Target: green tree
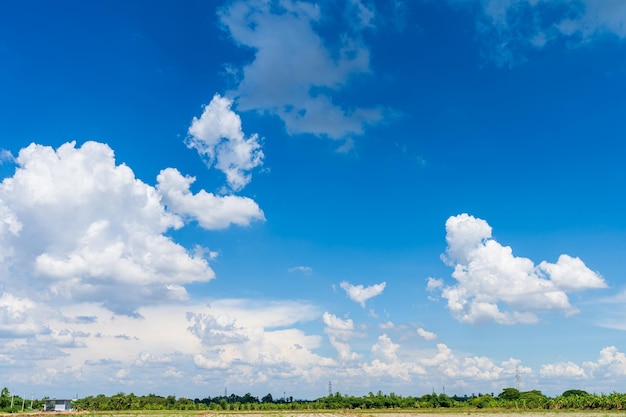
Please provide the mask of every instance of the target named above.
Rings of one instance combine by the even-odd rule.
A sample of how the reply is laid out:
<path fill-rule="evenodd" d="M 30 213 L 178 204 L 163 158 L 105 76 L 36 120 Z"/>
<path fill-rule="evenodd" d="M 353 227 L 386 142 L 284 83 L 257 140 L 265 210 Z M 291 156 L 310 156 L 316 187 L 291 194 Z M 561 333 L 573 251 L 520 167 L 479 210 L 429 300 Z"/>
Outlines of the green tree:
<path fill-rule="evenodd" d="M 580 396 L 587 396 L 590 394 L 589 393 L 583 390 L 575 389 L 571 389 L 566 391 L 562 394 L 563 397 Z"/>
<path fill-rule="evenodd" d="M 2 409 L 6 408 L 10 406 L 10 393 L 7 387 L 3 387 L 0 393 L 0 409 Z"/>
<path fill-rule="evenodd" d="M 498 399 L 505 400 L 517 400 L 520 398 L 521 394 L 519 390 L 515 388 L 504 388 L 502 392 L 498 395 Z"/>

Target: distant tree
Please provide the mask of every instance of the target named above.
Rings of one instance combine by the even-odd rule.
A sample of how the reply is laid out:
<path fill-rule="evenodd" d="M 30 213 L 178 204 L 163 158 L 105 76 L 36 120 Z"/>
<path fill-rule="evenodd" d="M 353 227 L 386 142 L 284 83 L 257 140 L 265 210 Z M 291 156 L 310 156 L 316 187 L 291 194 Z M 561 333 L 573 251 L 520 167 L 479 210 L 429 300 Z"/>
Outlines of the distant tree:
<path fill-rule="evenodd" d="M 580 396 L 586 396 L 590 395 L 589 393 L 583 390 L 575 389 L 571 389 L 566 391 L 562 394 L 563 397 Z"/>
<path fill-rule="evenodd" d="M 517 400 L 520 398 L 521 394 L 519 390 L 515 388 L 504 388 L 502 392 L 498 395 L 498 399 L 505 400 Z"/>
<path fill-rule="evenodd" d="M 3 387 L 0 393 L 0 409 L 2 409 L 10 406 L 10 393 L 7 387 Z"/>
<path fill-rule="evenodd" d="M 443 393 L 440 393 L 438 397 L 439 406 L 442 407 L 448 408 L 454 406 L 454 400 L 447 395 Z"/>
<path fill-rule="evenodd" d="M 248 393 L 247 393 L 241 398 L 241 402 L 244 403 L 258 403 L 259 401 L 257 397 L 252 396 L 252 394 Z"/>
<path fill-rule="evenodd" d="M 478 408 L 487 408 L 496 406 L 496 402 L 494 398 L 489 394 L 483 394 L 485 395 L 480 395 L 477 397 L 469 400 L 469 404 Z"/>
<path fill-rule="evenodd" d="M 266 404 L 269 403 L 273 403 L 274 401 L 272 396 L 271 393 L 268 393 L 268 394 L 263 397 L 262 397 L 261 401 Z"/>

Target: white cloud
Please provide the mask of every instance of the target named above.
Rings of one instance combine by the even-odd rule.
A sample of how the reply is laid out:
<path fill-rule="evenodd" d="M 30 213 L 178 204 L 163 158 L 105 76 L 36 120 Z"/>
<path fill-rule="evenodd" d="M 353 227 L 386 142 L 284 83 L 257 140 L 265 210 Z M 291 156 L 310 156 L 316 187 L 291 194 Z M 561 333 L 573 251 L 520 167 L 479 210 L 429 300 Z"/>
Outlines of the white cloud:
<path fill-rule="evenodd" d="M 189 251 L 164 234 L 169 230 L 182 228 L 186 219 L 180 216 L 195 217 L 206 228 L 223 228 L 233 223 L 244 225 L 255 219 L 262 219 L 262 212 L 252 200 L 232 196 L 214 197 L 202 191 L 192 196 L 188 187 L 193 180 L 172 169 L 162 171 L 157 189 L 136 178 L 128 165 L 116 164 L 112 148 L 100 143 L 88 142 L 77 148 L 73 141 L 55 149 L 34 143 L 18 152 L 16 173 L 0 182 L 0 269 L 13 296 L 20 297 L 24 294 L 36 294 L 35 302 L 54 299 L 55 303 L 98 302 L 116 313 L 133 314 L 139 306 L 159 302 L 176 302 L 188 298 L 184 284 L 211 280 L 215 276 L 201 250 Z M 163 201 L 172 206 L 170 210 L 163 205 Z"/>
<path fill-rule="evenodd" d="M 381 294 L 384 290 L 386 286 L 386 282 L 381 283 L 366 287 L 362 285 L 353 285 L 345 281 L 340 283 L 340 286 L 346 293 L 351 300 L 359 303 L 363 307 L 365 307 L 365 302 L 370 299 Z"/>
<path fill-rule="evenodd" d="M 553 378 L 560 379 L 564 378 L 573 379 L 590 379 L 596 377 L 604 380 L 609 381 L 615 378 L 626 376 L 626 355 L 618 350 L 615 346 L 610 346 L 603 348 L 600 352 L 597 361 L 586 361 L 579 365 L 570 361 L 566 361 L 555 363 L 542 365 L 540 371 L 540 375 L 545 378 Z"/>
<path fill-rule="evenodd" d="M 14 157 L 10 151 L 4 149 L 0 149 L 0 164 L 4 163 L 5 162 L 11 162 L 11 163 L 15 162 L 15 158 Z"/>
<path fill-rule="evenodd" d="M 588 269 L 582 261 L 578 257 L 574 258 L 564 254 L 559 256 L 556 264 L 551 264 L 545 261 L 539 263 L 539 268 L 545 272 L 549 276 L 551 281 L 560 289 L 571 291 L 593 288 L 605 288 L 606 284 L 600 275 Z"/>
<path fill-rule="evenodd" d="M 165 355 L 159 355 L 161 356 L 154 355 L 147 351 L 143 351 L 136 355 L 133 363 L 137 366 L 150 365 L 160 364 L 167 363 L 172 363 L 172 358 Z"/>
<path fill-rule="evenodd" d="M 380 360 L 384 362 L 393 362 L 398 360 L 397 352 L 400 346 L 400 345 L 393 343 L 389 337 L 385 334 L 383 334 L 378 337 L 377 343 L 373 345 L 372 350 L 373 357 Z"/>
<path fill-rule="evenodd" d="M 429 341 L 437 338 L 437 336 L 435 333 L 428 331 L 427 331 L 422 328 L 418 328 L 417 330 L 417 334 L 424 339 Z"/>
<path fill-rule="evenodd" d="M 425 369 L 421 366 L 416 364 L 414 360 L 404 361 L 399 358 L 398 353 L 400 351 L 401 345 L 394 343 L 386 334 L 382 334 L 378 338 L 376 342 L 371 348 L 372 360 L 369 364 L 363 364 L 362 368 L 366 375 L 379 378 L 382 376 L 389 377 L 397 380 L 410 381 L 413 375 L 421 375 L 426 373 Z"/>
<path fill-rule="evenodd" d="M 194 117 L 188 131 L 189 135 L 186 141 L 188 147 L 196 150 L 205 160 L 208 166 L 216 168 L 224 173 L 229 187 L 235 191 L 240 190 L 251 181 L 251 170 L 261 165 L 264 157 L 258 135 L 254 134 L 246 138 L 242 129 L 241 119 L 231 108 L 232 102 L 228 99 L 216 94 L 211 101 L 204 109 L 200 118 Z"/>
<path fill-rule="evenodd" d="M 449 217 L 446 223 L 446 239 L 448 246 L 443 260 L 455 269 L 451 276 L 457 281 L 457 285 L 441 287 L 441 296 L 448 300 L 448 307 L 454 317 L 463 322 L 474 323 L 491 320 L 502 324 L 525 323 L 532 323 L 538 320 L 536 313 L 551 310 L 563 311 L 567 314 L 574 314 L 577 310 L 569 304 L 567 291 L 606 287 L 604 280 L 597 274 L 588 269 L 580 259 L 563 254 L 555 265 L 544 261 L 537 268 L 530 259 L 514 256 L 510 247 L 503 246 L 491 237 L 491 228 L 485 221 L 466 214 Z M 440 286 L 432 284 L 434 280 L 429 280 L 429 290 L 436 290 Z"/>
<path fill-rule="evenodd" d="M 231 195 L 219 196 L 201 190 L 195 195 L 190 192 L 190 186 L 195 181 L 195 177 L 182 176 L 178 170 L 173 168 L 168 168 L 161 171 L 157 177 L 157 189 L 161 195 L 169 211 L 198 221 L 199 225 L 205 229 L 214 230 L 227 228 L 232 224 L 247 226 L 254 220 L 265 220 L 263 212 L 256 203 L 250 198 Z"/>
<path fill-rule="evenodd" d="M 59 314 L 38 317 L 50 331 L 35 338 L 25 339 L 15 348 L 29 358 L 30 371 L 25 373 L 28 381 L 45 380 L 47 384 L 68 380 L 80 385 L 86 378 L 105 382 L 109 379 L 130 378 L 133 384 L 152 389 L 156 384 L 162 391 L 169 382 L 158 379 L 175 368 L 178 376 L 190 377 L 201 374 L 200 383 L 224 381 L 253 373 L 250 381 L 241 382 L 245 387 L 262 373 L 274 379 L 293 377 L 312 378 L 323 368 L 337 366 L 333 360 L 313 353 L 320 345 L 323 339 L 319 336 L 306 334 L 295 327 L 298 323 L 311 321 L 319 317 L 316 306 L 301 302 L 272 302 L 241 299 L 213 300 L 210 305 L 192 302 L 139 307 L 137 316 L 114 316 L 97 304 L 87 303 L 61 306 Z M 10 343 L 3 343 L 0 347 L 0 355 L 16 356 L 18 352 L 11 352 Z M 69 320 L 70 318 L 83 317 L 88 313 L 95 318 L 88 321 Z M 41 371 L 48 368 L 59 369 L 56 375 L 48 375 Z M 214 375 L 205 373 L 205 368 L 221 372 Z M 64 350 L 50 348 L 51 342 Z M 23 311 L 27 310 L 24 306 L 13 303 Z"/>
<path fill-rule="evenodd" d="M 313 269 L 311 267 L 307 266 L 296 266 L 288 269 L 289 272 L 301 272 L 306 275 L 310 275 L 313 273 Z"/>
<path fill-rule="evenodd" d="M 330 344 L 337 350 L 339 359 L 342 361 L 354 361 L 362 358 L 362 355 L 352 351 L 350 344 L 342 340 L 336 336 L 330 333 L 329 338 Z"/>
<path fill-rule="evenodd" d="M 349 319 L 343 320 L 332 314 L 325 311 L 322 317 L 323 321 L 326 327 L 325 330 L 327 333 L 332 334 L 339 337 L 343 339 L 348 339 L 354 335 L 354 331 L 355 329 L 353 320 Z"/>
<path fill-rule="evenodd" d="M 436 369 L 439 374 L 449 379 L 455 379 L 459 378 L 477 380 L 497 380 L 505 376 L 513 375 L 515 371 L 515 367 L 511 368 L 512 363 L 510 360 L 497 365 L 490 359 L 486 357 L 474 356 L 464 356 L 460 357 L 453 352 L 449 347 L 442 343 L 437 345 L 437 353 L 431 357 L 422 359 L 420 363 L 424 366 L 432 369 Z"/>
<path fill-rule="evenodd" d="M 38 306 L 32 299 L 17 297 L 5 292 L 0 295 L 0 338 L 33 336 L 32 335 L 49 333 L 49 329 L 39 320 L 39 315 L 42 311 L 42 306 Z"/>
<path fill-rule="evenodd" d="M 620 0 L 592 0 L 570 1 L 535 0 L 448 0 L 453 4 L 480 4 L 481 14 L 477 27 L 482 40 L 487 44 L 486 49 L 487 55 L 499 65 L 513 65 L 524 61 L 526 52 L 530 49 L 541 49 L 560 39 L 567 39 L 568 46 L 577 46 L 588 42 L 601 35 L 611 34 L 621 39 L 626 38 L 626 3 Z"/>
<path fill-rule="evenodd" d="M 572 362 L 558 362 L 560 363 L 548 364 L 542 365 L 539 372 L 541 377 L 548 378 L 556 378 L 579 379 L 584 379 L 588 378 L 588 376 L 583 368 L 577 365 Z"/>
<path fill-rule="evenodd" d="M 230 93 L 236 98 L 238 111 L 254 110 L 278 116 L 285 124 L 288 134 L 308 133 L 338 139 L 346 139 L 355 134 L 362 134 L 365 125 L 377 122 L 382 118 L 380 109 L 364 109 L 337 102 L 335 98 L 350 81 L 354 75 L 369 73 L 369 52 L 360 40 L 359 31 L 372 25 L 375 13 L 359 1 L 350 1 L 345 15 L 346 32 L 343 37 L 331 40 L 323 39 L 315 28 L 324 23 L 320 5 L 300 1 L 284 0 L 278 3 L 256 0 L 232 2 L 220 12 L 220 20 L 235 42 L 254 51 L 254 60 L 240 70 L 237 88 Z"/>
<path fill-rule="evenodd" d="M 329 335 L 329 341 L 333 347 L 337 350 L 340 359 L 344 361 L 349 360 L 355 360 L 361 358 L 359 354 L 352 352 L 352 348 L 348 342 L 356 334 L 354 324 L 354 322 L 350 319 L 343 320 L 334 315 L 326 312 L 321 316 L 326 327 L 324 331 Z"/>
<path fill-rule="evenodd" d="M 172 367 L 168 367 L 163 373 L 163 377 L 167 378 L 182 379 L 184 375 L 183 373 L 178 371 L 176 368 Z"/>
<path fill-rule="evenodd" d="M 386 321 L 388 322 L 378 324 L 380 329 L 386 330 L 395 329 L 396 327 L 394 323 L 390 321 Z"/>
<path fill-rule="evenodd" d="M 240 328 L 236 326 L 236 318 L 223 314 L 216 316 L 209 314 L 199 314 L 188 312 L 187 317 L 190 323 L 188 330 L 200 339 L 204 345 L 219 345 L 231 343 L 240 343 L 245 342 L 247 338 Z"/>
<path fill-rule="evenodd" d="M 308 321 L 317 316 L 315 306 L 293 302 L 257 303 L 246 300 L 225 300 L 214 302 L 203 314 L 195 313 L 186 313 L 191 325 L 189 329 L 195 336 L 202 335 L 203 350 L 194 357 L 195 364 L 203 368 L 213 368 L 228 369 L 228 374 L 235 375 L 248 368 L 254 373 L 261 372 L 268 374 L 291 374 L 305 377 L 317 366 L 331 366 L 333 361 L 314 354 L 312 350 L 318 348 L 321 341 L 320 336 L 312 336 L 292 327 L 300 321 Z M 207 329 L 219 332 L 217 340 L 214 334 L 207 337 Z M 270 327 L 276 325 L 287 328 L 271 330 Z"/>
<path fill-rule="evenodd" d="M 429 277 L 427 281 L 427 290 L 432 291 L 433 291 L 440 288 L 444 286 L 444 281 L 441 279 L 437 279 L 430 277 Z"/>
<path fill-rule="evenodd" d="M 583 366 L 590 369 L 593 372 L 601 373 L 603 377 L 622 376 L 626 376 L 626 355 L 618 350 L 615 346 L 610 346 L 602 349 L 599 357 L 596 362 L 585 362 Z"/>

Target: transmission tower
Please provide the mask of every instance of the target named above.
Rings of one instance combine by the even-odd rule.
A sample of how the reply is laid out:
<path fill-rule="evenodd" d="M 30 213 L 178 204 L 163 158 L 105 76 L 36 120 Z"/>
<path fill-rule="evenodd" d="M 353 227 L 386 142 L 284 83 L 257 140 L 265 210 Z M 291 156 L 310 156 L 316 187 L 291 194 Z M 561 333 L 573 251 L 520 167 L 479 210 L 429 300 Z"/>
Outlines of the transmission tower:
<path fill-rule="evenodd" d="M 519 370 L 519 366 L 516 366 L 515 375 L 515 382 L 516 388 L 519 392 L 520 389 L 521 383 L 521 376 Z"/>
<path fill-rule="evenodd" d="M 329 381 L 328 388 L 329 396 L 332 395 L 332 385 L 331 381 Z"/>

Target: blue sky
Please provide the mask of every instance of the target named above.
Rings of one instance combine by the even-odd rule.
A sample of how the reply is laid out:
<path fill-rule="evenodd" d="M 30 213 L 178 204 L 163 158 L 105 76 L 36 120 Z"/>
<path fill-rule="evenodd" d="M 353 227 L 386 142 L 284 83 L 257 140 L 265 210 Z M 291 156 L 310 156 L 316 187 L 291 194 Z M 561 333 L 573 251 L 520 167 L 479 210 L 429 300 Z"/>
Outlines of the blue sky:
<path fill-rule="evenodd" d="M 332 390 L 357 395 L 379 390 L 401 394 L 498 392 L 517 383 L 553 396 L 573 387 L 595 392 L 621 391 L 626 381 L 626 296 L 622 258 L 626 250 L 625 183 L 626 6 L 620 1 L 452 0 L 241 1 L 219 2 L 21 2 L 4 5 L 0 20 L 0 353 L 1 383 L 17 394 L 62 397 L 128 392 L 197 397 L 222 395 L 223 391 L 315 399 Z"/>

